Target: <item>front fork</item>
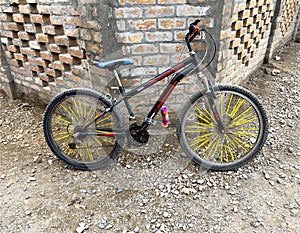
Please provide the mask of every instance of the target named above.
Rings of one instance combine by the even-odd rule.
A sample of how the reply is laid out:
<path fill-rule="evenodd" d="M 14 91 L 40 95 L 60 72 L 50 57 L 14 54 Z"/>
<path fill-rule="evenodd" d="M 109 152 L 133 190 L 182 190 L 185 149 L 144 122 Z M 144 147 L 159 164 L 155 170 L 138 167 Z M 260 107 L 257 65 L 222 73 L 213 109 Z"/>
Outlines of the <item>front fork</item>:
<path fill-rule="evenodd" d="M 201 73 L 197 73 L 198 79 L 202 80 L 202 83 L 206 92 L 205 95 L 207 98 L 209 107 L 216 122 L 220 131 L 220 132 L 225 133 L 225 128 L 216 105 L 215 101 L 216 97 L 214 88 L 211 82 L 208 78 L 204 77 L 203 77 Z"/>

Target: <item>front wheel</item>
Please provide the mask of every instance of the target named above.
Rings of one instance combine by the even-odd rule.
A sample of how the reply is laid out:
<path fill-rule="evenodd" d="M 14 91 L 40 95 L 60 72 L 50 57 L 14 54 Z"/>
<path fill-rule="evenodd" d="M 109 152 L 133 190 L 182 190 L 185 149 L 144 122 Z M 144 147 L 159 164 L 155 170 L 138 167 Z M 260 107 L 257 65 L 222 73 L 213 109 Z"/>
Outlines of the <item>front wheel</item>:
<path fill-rule="evenodd" d="M 106 111 L 112 104 L 102 95 L 94 91 L 86 89 L 72 89 L 64 92 L 55 97 L 50 103 L 46 109 L 44 116 L 43 126 L 45 138 L 48 145 L 55 155 L 69 165 L 77 169 L 86 170 L 92 170 L 100 168 L 116 157 L 120 149 L 120 145 L 122 142 L 124 133 L 122 131 L 123 126 L 122 119 L 116 110 Z"/>
<path fill-rule="evenodd" d="M 267 138 L 268 124 L 266 112 L 261 104 L 255 96 L 250 92 L 240 87 L 227 85 L 220 85 L 215 88 L 215 104 L 219 113 L 220 118 L 223 124 L 222 131 L 211 112 L 204 93 L 200 92 L 193 96 L 189 102 L 185 106 L 180 120 L 177 129 L 178 136 L 184 152 L 192 158 L 192 160 L 207 169 L 216 170 L 227 170 L 234 169 L 241 166 L 246 163 L 261 150 Z"/>

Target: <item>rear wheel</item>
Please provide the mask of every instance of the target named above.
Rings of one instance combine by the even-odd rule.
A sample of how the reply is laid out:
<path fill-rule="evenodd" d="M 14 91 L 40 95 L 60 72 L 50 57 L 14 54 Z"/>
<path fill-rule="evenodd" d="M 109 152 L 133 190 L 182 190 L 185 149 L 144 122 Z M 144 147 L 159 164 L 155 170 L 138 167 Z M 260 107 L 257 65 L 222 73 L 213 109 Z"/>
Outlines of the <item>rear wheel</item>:
<path fill-rule="evenodd" d="M 195 162 L 208 169 L 215 170 L 230 170 L 241 166 L 247 162 L 260 151 L 266 140 L 268 128 L 267 116 L 263 107 L 255 96 L 250 92 L 242 88 L 235 86 L 225 85 L 223 86 L 217 86 L 215 103 L 225 130 L 220 130 L 207 104 L 206 96 L 201 92 L 193 96 L 183 109 L 183 113 L 178 126 L 178 133 L 179 139 L 185 153 L 191 157 Z"/>
<path fill-rule="evenodd" d="M 121 118 L 118 112 L 114 109 L 98 118 L 99 114 L 103 114 L 107 108 L 112 104 L 102 95 L 94 91 L 86 89 L 71 89 L 60 94 L 53 99 L 48 106 L 45 112 L 43 126 L 46 141 L 53 153 L 59 158 L 69 165 L 77 169 L 86 170 L 92 170 L 100 168 L 116 157 L 120 149 L 120 145 L 123 140 L 123 134 L 122 130 L 123 126 Z"/>

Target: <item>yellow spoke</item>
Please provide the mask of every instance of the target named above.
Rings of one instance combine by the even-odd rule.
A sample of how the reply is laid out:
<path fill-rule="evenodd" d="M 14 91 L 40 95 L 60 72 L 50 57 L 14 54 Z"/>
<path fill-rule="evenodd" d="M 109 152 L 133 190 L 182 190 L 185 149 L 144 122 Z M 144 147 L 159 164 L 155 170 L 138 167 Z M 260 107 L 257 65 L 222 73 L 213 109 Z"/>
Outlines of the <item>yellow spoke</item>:
<path fill-rule="evenodd" d="M 63 122 L 67 124 L 65 125 L 70 125 L 73 123 L 69 121 L 65 119 L 64 119 L 61 117 L 57 115 L 55 115 L 54 118 L 55 119 Z"/>
<path fill-rule="evenodd" d="M 103 137 L 101 137 L 99 138 L 105 142 L 109 143 L 109 144 L 113 145 L 116 143 L 113 141 L 111 141 Z"/>
<path fill-rule="evenodd" d="M 61 106 L 65 112 L 69 115 L 70 119 L 74 118 L 73 117 L 72 113 L 69 111 L 67 107 L 62 104 L 61 105 Z"/>
<path fill-rule="evenodd" d="M 231 94 L 228 105 L 226 110 L 226 114 L 229 114 L 229 109 L 230 111 L 231 104 L 233 97 L 233 95 Z"/>
<path fill-rule="evenodd" d="M 103 145 L 98 139 L 99 138 L 93 138 L 95 142 L 96 140 L 97 145 L 98 143 L 101 148 Z"/>
<path fill-rule="evenodd" d="M 213 151 L 214 151 L 213 155 L 215 155 L 217 150 L 218 144 L 219 146 L 219 141 L 215 141 L 207 156 L 208 159 L 209 157 L 213 158 L 213 156 L 210 156 Z"/>
<path fill-rule="evenodd" d="M 89 147 L 87 143 L 86 146 L 86 147 L 88 155 L 90 159 L 90 161 L 93 161 L 94 160 L 92 152 Z"/>
<path fill-rule="evenodd" d="M 56 133 L 53 134 L 54 137 L 62 135 L 68 135 L 70 134 L 66 131 L 62 132 Z"/>
<path fill-rule="evenodd" d="M 200 129 L 198 130 L 186 130 L 185 133 L 203 133 L 208 131 L 205 129 Z"/>
<path fill-rule="evenodd" d="M 230 117 L 232 117 L 232 119 L 239 110 L 244 103 L 246 101 L 243 99 L 239 98 L 236 103 L 234 107 L 233 108 L 232 113 L 231 111 Z"/>
<path fill-rule="evenodd" d="M 235 158 L 232 151 L 230 146 L 228 144 L 227 146 L 231 156 L 232 161 L 235 161 Z"/>
<path fill-rule="evenodd" d="M 250 128 L 252 127 L 248 128 L 247 127 L 243 128 L 239 128 L 235 130 L 242 131 L 257 131 L 260 129 L 258 128 Z"/>
<path fill-rule="evenodd" d="M 78 99 L 79 104 L 78 102 L 79 106 L 79 108 L 80 116 L 81 118 L 81 114 L 83 117 L 82 105 L 80 99 Z M 82 101 L 82 98 L 81 99 Z"/>
<path fill-rule="evenodd" d="M 210 138 L 208 137 L 204 138 L 202 138 L 195 141 L 195 139 L 192 144 L 189 145 L 192 147 L 200 143 L 204 142 L 208 140 L 209 142 Z"/>
<path fill-rule="evenodd" d="M 70 135 L 68 135 L 58 138 L 54 138 L 55 141 L 59 141 L 67 138 L 70 138 Z"/>
<path fill-rule="evenodd" d="M 226 145 L 222 146 L 224 147 L 225 157 L 225 161 L 228 162 L 229 161 L 229 157 L 227 151 L 227 146 Z"/>
<path fill-rule="evenodd" d="M 84 120 L 86 118 L 86 114 L 87 108 L 86 104 L 86 100 L 85 98 L 83 105 L 84 105 L 83 110 Z"/>
<path fill-rule="evenodd" d="M 226 139 L 232 144 L 235 149 L 237 149 L 237 147 L 234 142 L 235 141 L 231 141 L 233 140 L 226 134 L 225 135 Z"/>
<path fill-rule="evenodd" d="M 249 114 L 243 117 L 238 119 L 239 120 L 234 120 L 231 125 L 228 126 L 228 128 L 236 126 L 239 122 L 243 122 L 244 120 L 248 120 L 246 119 L 252 117 L 253 113 L 249 113 Z"/>
<path fill-rule="evenodd" d="M 237 137 L 234 138 L 236 139 L 234 139 L 241 148 L 246 152 L 248 152 L 248 150 L 244 147 L 252 148 L 252 146 L 246 142 Z M 244 146 L 242 146 L 243 143 Z"/>
<path fill-rule="evenodd" d="M 75 106 L 76 111 L 79 116 L 80 118 L 81 116 L 78 105 L 77 104 L 75 97 L 73 101 Z"/>
<path fill-rule="evenodd" d="M 197 111 L 205 117 L 203 118 L 206 118 L 209 122 L 210 118 L 209 115 L 205 114 L 205 112 L 197 105 L 194 106 L 195 110 L 196 111 Z"/>
<path fill-rule="evenodd" d="M 245 137 L 249 138 L 250 136 L 257 137 L 258 135 L 258 133 L 246 132 L 230 132 L 230 134 L 240 137 Z"/>
<path fill-rule="evenodd" d="M 214 136 L 214 139 L 210 141 L 210 142 L 203 152 L 202 153 L 203 156 L 215 142 L 219 137 L 217 134 L 215 138 Z"/>
<path fill-rule="evenodd" d="M 103 125 L 98 125 L 98 124 L 95 126 L 100 127 L 112 126 L 113 124 L 113 122 L 108 123 Z"/>
<path fill-rule="evenodd" d="M 234 122 L 232 125 L 233 126 L 239 126 L 244 125 L 251 122 L 255 121 L 258 119 L 255 117 L 252 118 L 247 120 L 246 119 L 243 121 Z"/>
<path fill-rule="evenodd" d="M 89 111 L 86 123 L 89 123 L 94 115 L 96 111 L 96 110 L 91 107 Z M 93 110 L 93 114 L 92 112 Z"/>
<path fill-rule="evenodd" d="M 195 124 L 203 126 L 209 128 L 214 128 L 213 124 L 209 123 L 211 124 L 199 123 L 201 122 L 195 122 Z"/>
<path fill-rule="evenodd" d="M 209 138 L 209 136 L 210 136 L 214 133 L 212 132 L 209 133 L 197 136 L 194 140 L 194 141 L 199 139 L 202 138 Z"/>
<path fill-rule="evenodd" d="M 220 162 L 223 163 L 223 148 L 221 143 L 220 148 Z"/>
<path fill-rule="evenodd" d="M 210 122 L 198 114 L 195 114 L 195 116 L 196 116 L 201 120 L 202 120 L 207 123 L 210 124 Z"/>
<path fill-rule="evenodd" d="M 207 109 L 205 108 L 206 113 L 209 115 L 210 119 L 212 119 L 215 123 L 216 125 L 217 123 L 215 119 Z"/>
<path fill-rule="evenodd" d="M 108 116 L 102 119 L 98 119 L 96 123 L 97 124 L 101 123 L 102 122 L 111 118 L 111 117 L 109 114 Z"/>
<path fill-rule="evenodd" d="M 195 150 L 196 150 L 200 148 L 206 144 L 210 141 L 210 138 L 206 139 L 207 140 L 203 139 L 203 142 L 194 149 Z M 191 145 L 191 147 L 193 146 L 195 145 Z M 195 144 L 197 144 L 196 142 Z M 200 143 L 200 142 L 199 141 L 199 143 Z"/>
<path fill-rule="evenodd" d="M 234 121 L 236 121 L 240 118 L 251 110 L 252 110 L 252 106 L 249 107 L 244 111 L 240 114 L 234 118 Z"/>

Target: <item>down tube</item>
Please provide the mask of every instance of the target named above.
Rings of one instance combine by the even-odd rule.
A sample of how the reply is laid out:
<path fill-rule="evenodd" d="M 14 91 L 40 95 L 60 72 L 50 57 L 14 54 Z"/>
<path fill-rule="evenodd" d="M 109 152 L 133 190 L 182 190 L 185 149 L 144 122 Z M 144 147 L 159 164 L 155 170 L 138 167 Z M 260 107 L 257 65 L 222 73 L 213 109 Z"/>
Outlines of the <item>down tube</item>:
<path fill-rule="evenodd" d="M 169 96 L 180 81 L 183 78 L 192 71 L 195 67 L 195 65 L 191 64 L 180 72 L 181 73 L 176 74 L 175 76 L 170 82 L 162 94 L 149 113 L 147 117 L 151 119 L 155 119 L 154 118 L 161 108 Z"/>

